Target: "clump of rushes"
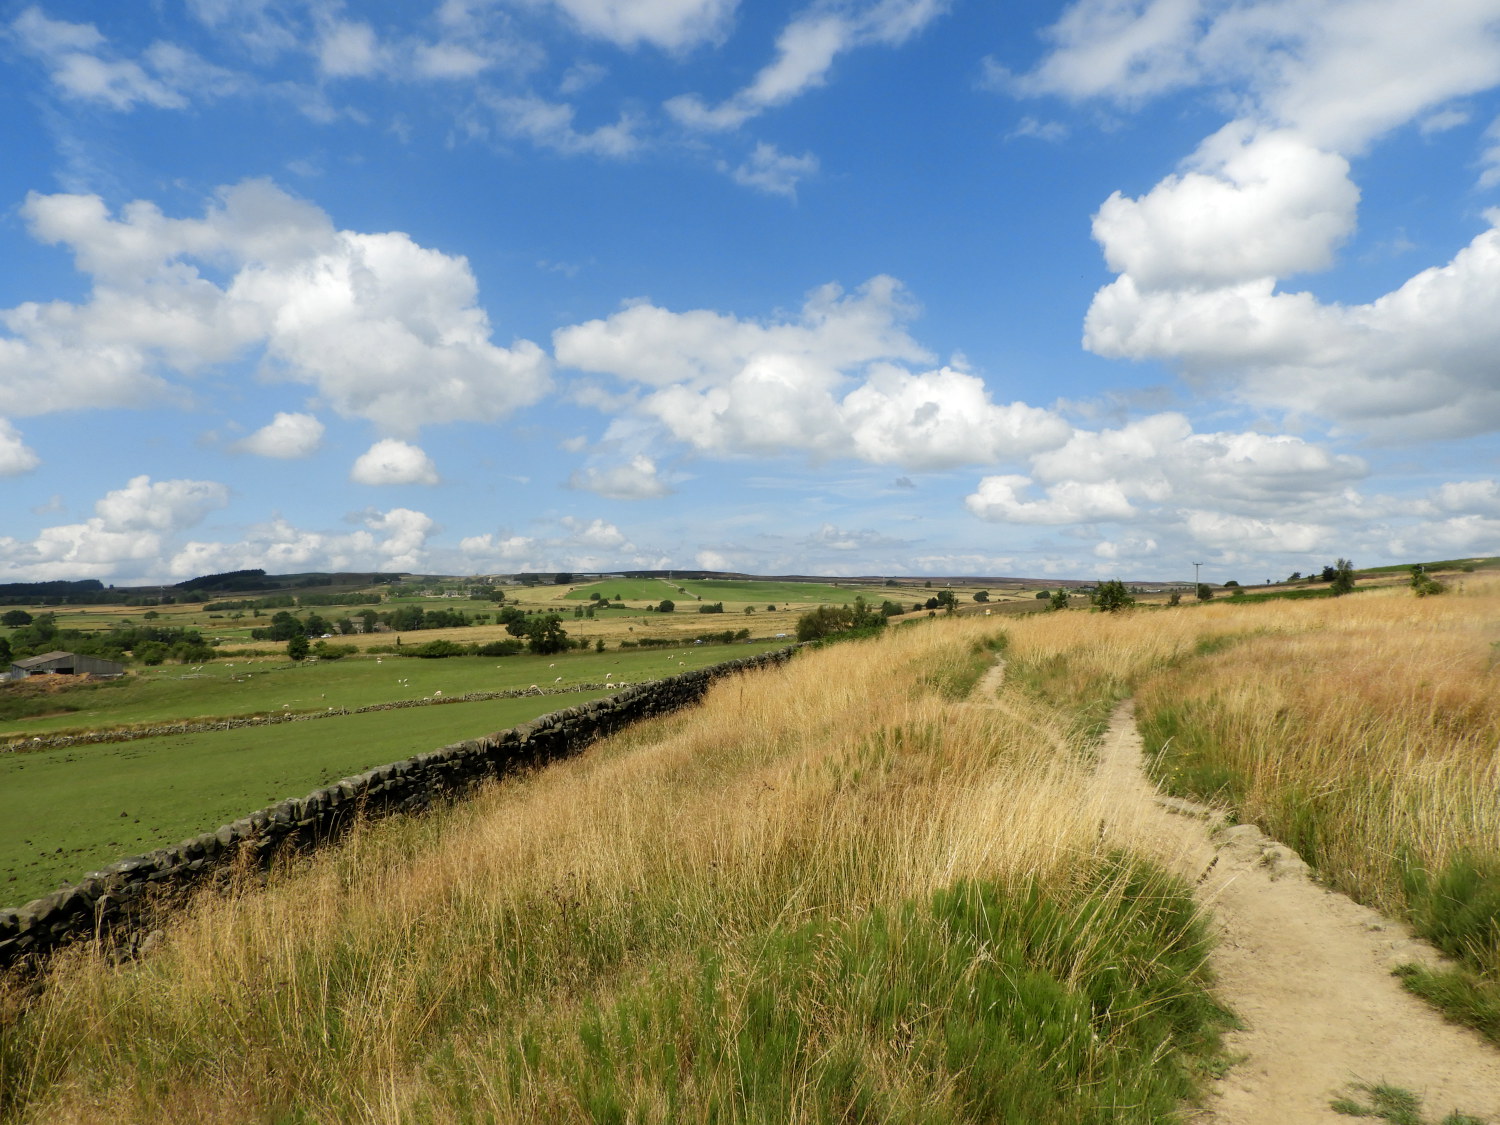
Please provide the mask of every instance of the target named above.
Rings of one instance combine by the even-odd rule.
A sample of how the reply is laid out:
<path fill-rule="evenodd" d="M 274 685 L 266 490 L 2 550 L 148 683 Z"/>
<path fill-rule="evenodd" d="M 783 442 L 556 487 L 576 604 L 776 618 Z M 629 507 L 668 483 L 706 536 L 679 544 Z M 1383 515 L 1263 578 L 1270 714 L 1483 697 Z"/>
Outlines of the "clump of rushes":
<path fill-rule="evenodd" d="M 0 1005 L 0 1119 L 19 1120 L 672 1121 L 1148 1122 L 1169 1119 L 1212 1061 L 1223 1016 L 1207 992 L 1204 936 L 1187 887 L 1099 835 L 1082 748 L 1054 714 L 1019 692 L 994 708 L 948 698 L 998 632 L 984 620 L 943 619 L 801 656 L 785 668 L 717 683 L 701 708 L 633 728 L 574 760 L 496 785 L 456 807 L 364 826 L 341 847 L 285 867 L 234 895 L 202 898 L 147 959 L 121 966 L 81 949 L 57 962 L 41 995 Z"/>

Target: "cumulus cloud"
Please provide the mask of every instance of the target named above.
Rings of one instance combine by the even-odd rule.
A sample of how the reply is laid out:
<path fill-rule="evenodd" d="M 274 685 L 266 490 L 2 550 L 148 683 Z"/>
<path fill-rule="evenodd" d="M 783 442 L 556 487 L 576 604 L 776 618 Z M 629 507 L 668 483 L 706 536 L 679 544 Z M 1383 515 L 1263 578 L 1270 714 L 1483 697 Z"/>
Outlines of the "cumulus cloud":
<path fill-rule="evenodd" d="M 235 444 L 234 449 L 265 457 L 279 459 L 297 459 L 310 456 L 319 448 L 325 429 L 324 424 L 311 414 L 278 412 L 270 423 Z"/>
<path fill-rule="evenodd" d="M 794 18 L 778 36 L 775 58 L 759 71 L 751 83 L 719 104 L 710 106 L 700 95 L 689 94 L 671 98 L 665 103 L 668 113 L 687 128 L 703 131 L 733 130 L 768 109 L 788 103 L 808 90 L 823 85 L 837 56 L 854 48 L 873 45 L 900 46 L 948 8 L 946 0 L 869 0 L 836 8 L 817 5 Z"/>
<path fill-rule="evenodd" d="M 657 570 L 667 561 L 658 554 L 643 554 L 617 526 L 603 519 L 586 520 L 573 517 L 562 517 L 551 534 L 528 536 L 505 531 L 463 538 L 459 547 L 468 566 L 480 571 L 596 571 L 626 565 Z"/>
<path fill-rule="evenodd" d="M 334 533 L 299 528 L 279 516 L 250 528 L 242 538 L 233 542 L 191 541 L 183 544 L 170 557 L 166 569 L 171 576 L 178 577 L 260 567 L 273 573 L 306 570 L 370 570 L 403 571 L 422 570 L 427 562 L 427 541 L 438 529 L 435 521 L 422 512 L 402 507 L 384 511 L 372 510 L 357 517 L 360 528 L 352 532 Z"/>
<path fill-rule="evenodd" d="M 790 451 L 923 469 L 989 462 L 1061 444 L 1071 429 L 1052 412 L 1018 403 L 996 404 L 979 377 L 948 367 L 914 373 L 892 361 L 921 362 L 932 359 L 909 335 L 904 325 L 917 311 L 894 278 L 876 277 L 851 295 L 829 285 L 813 292 L 797 318 L 764 323 L 705 310 L 677 313 L 642 301 L 610 317 L 555 332 L 553 345 L 560 364 L 614 376 L 635 386 L 639 393 L 625 409 L 699 452 L 716 456 L 761 455 Z"/>
<path fill-rule="evenodd" d="M 639 454 L 624 462 L 602 466 L 587 466 L 573 474 L 569 480 L 569 487 L 594 493 L 610 499 L 632 500 L 656 498 L 672 494 L 674 490 L 661 476 L 655 461 L 643 454 Z"/>
<path fill-rule="evenodd" d="M 152 570 L 159 562 L 170 537 L 201 522 L 209 512 L 228 506 L 229 490 L 217 482 L 186 480 L 152 481 L 148 475 L 133 477 L 124 488 L 109 492 L 95 504 L 95 516 L 81 523 L 45 528 L 30 542 L 0 535 L 0 574 L 12 580 L 45 580 L 59 578 L 101 578 L 114 575 L 123 565 Z"/>
<path fill-rule="evenodd" d="M 24 443 L 21 433 L 6 419 L 0 417 L 0 477 L 19 475 L 30 471 L 41 464 L 38 454 Z"/>
<path fill-rule="evenodd" d="M 366 418 L 388 432 L 407 436 L 423 425 L 459 420 L 493 420 L 538 400 L 549 385 L 549 363 L 540 348 L 524 339 L 507 348 L 493 344 L 487 314 L 477 305 L 477 284 L 466 260 L 421 247 L 400 231 L 370 234 L 337 230 L 324 212 L 262 179 L 222 188 L 201 219 L 171 219 L 150 202 L 136 201 L 112 216 L 97 195 L 30 195 L 22 211 L 35 238 L 71 249 L 79 269 L 92 276 L 93 289 L 86 303 L 26 303 L 0 313 L 0 409 L 14 415 L 97 406 L 134 406 L 172 394 L 173 380 L 237 358 L 259 355 L 263 375 L 309 383 L 341 415 Z M 217 269 L 229 274 L 224 284 L 210 279 Z"/>
<path fill-rule="evenodd" d="M 1165 412 L 1113 429 L 1074 432 L 1065 444 L 1032 457 L 1029 475 L 997 474 L 984 477 L 964 504 L 980 520 L 1027 525 L 1075 525 L 1097 535 L 1096 524 L 1122 524 L 1126 530 L 1095 542 L 1094 557 L 1112 561 L 1161 555 L 1163 543 L 1217 553 L 1224 561 L 1276 553 L 1306 553 L 1337 541 L 1337 526 L 1352 521 L 1368 523 L 1380 505 L 1368 504 L 1351 489 L 1369 471 L 1361 460 L 1291 436 L 1241 432 L 1196 433 L 1184 416 Z"/>
<path fill-rule="evenodd" d="M 395 439 L 385 439 L 377 442 L 354 462 L 349 478 L 356 483 L 371 485 L 410 484 L 436 484 L 440 480 L 436 468 L 426 453 L 418 447 Z"/>
<path fill-rule="evenodd" d="M 1288 132 L 1256 132 L 1236 122 L 1204 143 L 1183 174 L 1169 176 L 1139 200 L 1112 193 L 1094 217 L 1093 232 L 1112 271 L 1129 275 L 1141 290 L 1168 288 L 1198 289 L 1325 268 L 1332 263 L 1335 249 L 1354 229 L 1359 191 L 1348 178 L 1349 164 L 1341 155 L 1319 151 Z"/>
<path fill-rule="evenodd" d="M 1485 433 L 1500 425 L 1500 385 L 1495 382 L 1493 358 L 1500 346 L 1500 320 L 1494 316 L 1494 294 L 1500 286 L 1500 228 L 1492 224 L 1445 265 L 1424 270 L 1397 289 L 1365 305 L 1324 304 L 1309 293 L 1278 293 L 1271 278 L 1208 290 L 1145 291 L 1127 273 L 1097 293 L 1085 322 L 1085 344 L 1104 356 L 1177 360 L 1190 377 L 1234 379 L 1238 394 L 1251 403 L 1327 417 L 1385 438 L 1418 439 Z M 1500 211 L 1491 211 L 1490 223 L 1500 223 Z"/>
<path fill-rule="evenodd" d="M 1418 440 L 1486 432 L 1500 425 L 1500 394 L 1487 359 L 1496 347 L 1497 220 L 1447 263 L 1424 271 L 1376 301 L 1358 305 L 1327 304 L 1310 293 L 1282 291 L 1283 279 L 1329 266 L 1355 226 L 1359 193 L 1350 176 L 1350 160 L 1393 129 L 1414 121 L 1427 131 L 1454 127 L 1468 116 L 1458 100 L 1500 84 L 1500 29 L 1492 3 L 1465 0 L 1416 17 L 1404 0 L 1330 0 L 1317 6 L 1272 0 L 1207 5 L 1195 0 L 1077 0 L 1050 31 L 1055 47 L 1035 71 L 1007 82 L 1018 93 L 1107 98 L 1123 105 L 1185 86 L 1221 87 L 1238 114 L 1165 179 L 1138 199 L 1114 193 L 1095 215 L 1093 232 L 1117 278 L 1097 293 L 1085 320 L 1085 346 L 1103 356 L 1175 362 L 1190 379 L 1223 382 L 1246 404 L 1322 419 L 1387 440 Z M 1499 147 L 1477 154 L 1482 183 L 1490 183 Z"/>

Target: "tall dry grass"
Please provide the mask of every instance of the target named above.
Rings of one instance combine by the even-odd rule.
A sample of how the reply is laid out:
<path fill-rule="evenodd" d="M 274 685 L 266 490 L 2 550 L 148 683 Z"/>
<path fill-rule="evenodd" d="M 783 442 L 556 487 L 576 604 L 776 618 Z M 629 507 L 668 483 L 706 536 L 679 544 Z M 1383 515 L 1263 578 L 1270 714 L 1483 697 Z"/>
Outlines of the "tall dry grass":
<path fill-rule="evenodd" d="M 1500 634 L 1500 583 L 1473 579 L 1451 594 L 1418 600 L 1398 589 L 1288 608 L 1267 618 L 1273 629 L 1148 678 L 1140 689 L 1139 712 L 1159 782 L 1171 791 L 1217 798 L 1300 851 L 1330 884 L 1393 915 L 1405 917 L 1475 974 L 1455 1010 L 1500 1038 L 1500 675 L 1495 671 Z M 1426 982 L 1427 991 L 1456 994 L 1451 980 Z"/>
<path fill-rule="evenodd" d="M 1163 1120 L 1193 1087 L 1189 1058 L 1213 1050 L 1215 1010 L 1204 994 L 1203 939 L 1185 889 L 1103 841 L 1087 801 L 1087 758 L 1065 721 L 1023 694 L 1001 707 L 955 700 L 986 666 L 997 633 L 984 622 L 938 621 L 803 655 L 786 668 L 718 683 L 701 709 L 636 728 L 572 761 L 500 784 L 444 812 L 365 826 L 345 846 L 274 873 L 266 886 L 200 900 L 151 957 L 118 967 L 85 950 L 59 960 L 40 999 L 0 1014 L 0 1117 L 9 1121 L 778 1121 Z"/>

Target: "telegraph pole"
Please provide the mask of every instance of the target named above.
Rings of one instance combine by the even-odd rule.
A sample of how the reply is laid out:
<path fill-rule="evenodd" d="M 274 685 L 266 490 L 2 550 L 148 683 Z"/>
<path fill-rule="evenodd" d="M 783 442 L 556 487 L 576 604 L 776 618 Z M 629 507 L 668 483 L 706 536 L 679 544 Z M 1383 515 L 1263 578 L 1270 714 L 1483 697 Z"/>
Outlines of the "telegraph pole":
<path fill-rule="evenodd" d="M 1203 564 L 1200 562 L 1194 562 L 1193 564 L 1195 568 L 1195 593 L 1197 588 L 1201 583 L 1199 580 L 1199 569 Z"/>

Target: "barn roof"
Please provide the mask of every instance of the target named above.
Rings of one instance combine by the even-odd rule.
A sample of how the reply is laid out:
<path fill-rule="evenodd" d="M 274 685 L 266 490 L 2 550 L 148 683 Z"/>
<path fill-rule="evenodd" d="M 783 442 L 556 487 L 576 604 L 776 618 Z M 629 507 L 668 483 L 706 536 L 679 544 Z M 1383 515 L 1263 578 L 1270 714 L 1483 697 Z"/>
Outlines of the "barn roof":
<path fill-rule="evenodd" d="M 13 661 L 14 665 L 23 668 L 30 668 L 53 662 L 60 658 L 70 658 L 75 655 L 70 652 L 58 650 L 19 660 Z"/>

